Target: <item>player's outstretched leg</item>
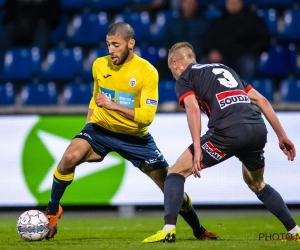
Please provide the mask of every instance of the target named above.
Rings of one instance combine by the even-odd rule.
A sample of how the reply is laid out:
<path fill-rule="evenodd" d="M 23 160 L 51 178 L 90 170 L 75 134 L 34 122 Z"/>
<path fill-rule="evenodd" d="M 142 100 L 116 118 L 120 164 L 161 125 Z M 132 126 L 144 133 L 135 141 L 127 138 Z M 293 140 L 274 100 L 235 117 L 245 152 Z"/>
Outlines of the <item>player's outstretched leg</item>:
<path fill-rule="evenodd" d="M 220 239 L 219 236 L 213 233 L 208 231 L 201 225 L 195 210 L 192 204 L 192 201 L 190 197 L 185 193 L 186 197 L 187 197 L 187 201 L 182 207 L 179 213 L 188 224 L 189 224 L 193 231 L 194 236 L 198 239 L 201 240 L 216 240 Z"/>
<path fill-rule="evenodd" d="M 51 198 L 48 204 L 46 211 L 46 215 L 49 221 L 50 227 L 50 228 L 49 232 L 45 239 L 50 239 L 54 238 L 54 237 L 57 232 L 57 227 L 58 219 L 60 218 L 63 211 L 62 207 L 59 204 L 62 197 L 67 187 L 67 186 L 71 184 L 74 177 L 74 173 L 63 175 L 58 172 L 57 166 L 55 170 L 54 170 L 52 187 Z"/>
<path fill-rule="evenodd" d="M 48 218 L 50 227 L 48 235 L 46 237 L 47 240 L 54 238 L 54 237 L 56 234 L 58 229 L 57 226 L 58 221 L 61 216 L 63 212 L 63 211 L 62 207 L 60 205 L 56 206 L 50 202 L 49 203 L 46 212 L 46 217 Z"/>
<path fill-rule="evenodd" d="M 294 220 L 288 208 L 280 194 L 273 188 L 269 184 L 265 184 L 263 176 L 264 170 L 256 171 L 249 171 L 244 164 L 243 167 L 243 177 L 245 182 L 248 186 L 257 196 L 259 200 L 261 200 L 268 210 L 279 219 L 286 229 L 290 235 L 295 236 L 300 235 L 300 229 Z"/>
<path fill-rule="evenodd" d="M 178 214 L 180 213 L 187 223 L 192 227 L 195 237 L 200 240 L 206 240 L 219 239 L 218 236 L 205 230 L 201 225 L 198 218 L 196 213 L 192 205 L 192 200 L 188 197 L 187 203 L 182 206 L 183 202 L 184 188 L 185 177 L 180 174 L 173 173 L 168 175 L 165 181 L 164 190 L 165 225 L 163 229 L 158 231 L 157 233 L 143 240 L 143 243 L 158 242 L 175 242 L 176 236 L 176 226 Z"/>

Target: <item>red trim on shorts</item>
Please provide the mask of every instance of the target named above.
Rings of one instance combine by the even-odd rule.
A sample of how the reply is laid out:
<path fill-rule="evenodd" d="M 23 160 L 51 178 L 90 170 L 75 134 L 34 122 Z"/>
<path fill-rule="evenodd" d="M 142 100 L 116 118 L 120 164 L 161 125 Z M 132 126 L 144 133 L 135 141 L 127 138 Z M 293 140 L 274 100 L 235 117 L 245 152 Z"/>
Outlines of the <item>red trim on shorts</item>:
<path fill-rule="evenodd" d="M 178 101 L 181 108 L 185 108 L 184 105 L 183 101 L 185 97 L 186 97 L 190 95 L 195 95 L 196 96 L 195 92 L 193 91 L 189 91 L 187 92 L 180 97 Z"/>
<path fill-rule="evenodd" d="M 245 89 L 246 93 L 248 93 L 253 87 L 250 85 L 248 85 Z"/>
<path fill-rule="evenodd" d="M 189 151 L 192 156 L 193 154 L 193 153 L 190 148 L 191 147 L 188 147 L 188 151 Z"/>

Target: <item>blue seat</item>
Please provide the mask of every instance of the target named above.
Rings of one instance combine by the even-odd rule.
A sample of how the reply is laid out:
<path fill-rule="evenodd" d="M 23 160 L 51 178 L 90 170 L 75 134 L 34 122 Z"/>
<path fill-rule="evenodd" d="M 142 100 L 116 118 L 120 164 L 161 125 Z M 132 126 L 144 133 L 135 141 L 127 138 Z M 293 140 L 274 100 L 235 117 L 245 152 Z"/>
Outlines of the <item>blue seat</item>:
<path fill-rule="evenodd" d="M 30 83 L 24 84 L 21 88 L 21 103 L 23 106 L 32 105 L 56 105 L 57 103 L 57 98 L 58 96 L 56 83 L 50 82 L 48 83 Z"/>
<path fill-rule="evenodd" d="M 259 17 L 265 22 L 266 26 L 268 29 L 271 35 L 276 36 L 278 31 L 277 32 L 278 15 L 276 9 L 270 8 L 268 9 L 258 9 L 256 12 Z"/>
<path fill-rule="evenodd" d="M 278 38 L 280 40 L 294 42 L 299 42 L 300 40 L 300 31 L 299 27 L 300 19 L 300 10 L 298 9 L 288 9 L 290 10 L 285 10 L 283 16 L 284 23 L 283 25 L 283 29 L 279 31 Z"/>
<path fill-rule="evenodd" d="M 280 88 L 279 86 L 280 92 L 280 101 L 283 102 L 300 102 L 300 80 L 290 79 L 284 79 L 280 84 Z"/>
<path fill-rule="evenodd" d="M 65 11 L 79 11 L 83 9 L 87 3 L 87 0 L 60 0 L 61 6 L 64 12 Z"/>
<path fill-rule="evenodd" d="M 269 100 L 267 101 L 273 102 L 274 100 L 274 83 L 272 79 L 267 78 L 265 79 L 255 79 L 251 81 L 246 81 L 253 86 L 255 90 L 256 90 L 261 94 Z"/>
<path fill-rule="evenodd" d="M 4 83 L 0 84 L 0 105 L 2 106 L 11 105 L 15 104 L 15 89 L 14 85 L 10 82 L 6 82 L 8 83 Z"/>
<path fill-rule="evenodd" d="M 51 43 L 57 46 L 61 43 L 65 43 L 66 41 L 66 36 L 68 23 L 68 19 L 66 15 L 62 15 L 59 23 L 55 28 L 51 30 L 50 37 L 50 39 Z"/>
<path fill-rule="evenodd" d="M 132 26 L 135 31 L 135 40 L 137 44 L 139 44 L 143 42 L 148 42 L 150 34 L 150 16 L 148 12 L 123 12 L 121 13 L 120 13 L 115 16 L 114 23 L 120 22 L 124 22 L 128 23 Z"/>
<path fill-rule="evenodd" d="M 108 15 L 104 12 L 98 13 L 82 13 L 74 15 L 69 27 L 67 35 L 68 42 L 74 45 L 94 45 L 105 42 L 109 23 L 108 19 Z"/>
<path fill-rule="evenodd" d="M 292 5 L 294 0 L 256 0 L 255 2 L 258 7 L 269 8 L 290 7 Z"/>
<path fill-rule="evenodd" d="M 205 19 L 209 21 L 210 21 L 216 18 L 221 16 L 223 12 L 221 9 L 213 7 L 214 8 L 208 7 L 210 8 L 205 9 L 203 14 Z"/>
<path fill-rule="evenodd" d="M 148 61 L 153 65 L 155 66 L 158 61 L 163 58 L 167 55 L 167 53 L 166 49 L 152 46 L 148 47 L 149 46 L 144 46 L 140 47 L 135 47 L 134 52 L 135 50 L 135 53 Z"/>
<path fill-rule="evenodd" d="M 2 76 L 4 80 L 12 81 L 15 80 L 29 80 L 34 77 L 39 73 L 41 65 L 40 52 L 36 46 L 31 48 L 14 48 L 7 50 L 4 57 L 3 76 Z"/>
<path fill-rule="evenodd" d="M 88 105 L 92 97 L 93 89 L 93 83 L 69 83 L 64 86 L 63 95 L 63 103 L 66 105 Z"/>
<path fill-rule="evenodd" d="M 7 0 L 0 0 L 0 7 L 2 7 L 5 3 Z"/>
<path fill-rule="evenodd" d="M 87 0 L 87 3 L 90 9 L 94 11 L 120 11 L 125 7 L 128 2 L 128 0 Z"/>
<path fill-rule="evenodd" d="M 175 10 L 169 10 L 167 11 L 160 11 L 156 14 L 155 19 L 153 23 L 151 30 L 150 28 L 151 35 L 149 38 L 152 44 L 158 45 L 163 41 L 165 34 L 165 29 L 167 22 L 168 22 L 172 19 L 178 18 L 180 14 L 179 11 Z"/>
<path fill-rule="evenodd" d="M 275 45 L 270 48 L 267 52 L 263 52 L 260 57 L 259 61 L 258 70 L 258 75 L 264 77 L 286 77 L 295 69 L 296 65 L 296 55 L 297 53 L 295 45 L 292 44 L 288 45 Z"/>
<path fill-rule="evenodd" d="M 91 49 L 89 53 L 85 59 L 84 62 L 81 74 L 81 78 L 84 80 L 88 81 L 93 80 L 92 71 L 92 66 L 94 62 L 98 57 L 102 57 L 107 55 L 109 54 L 108 51 L 107 47 L 97 47 L 99 48 L 95 48 Z"/>
<path fill-rule="evenodd" d="M 163 107 L 164 105 L 168 108 L 163 108 L 165 112 L 166 111 L 174 111 L 177 109 L 178 105 L 178 100 L 175 91 L 175 82 L 171 80 L 160 80 L 158 85 L 159 97 L 158 105 L 159 107 Z"/>
<path fill-rule="evenodd" d="M 54 48 L 49 50 L 45 61 L 42 68 L 41 78 L 44 80 L 60 80 L 64 81 L 67 80 L 71 80 L 79 75 L 82 69 L 83 57 L 82 50 L 79 46 L 74 48 Z"/>

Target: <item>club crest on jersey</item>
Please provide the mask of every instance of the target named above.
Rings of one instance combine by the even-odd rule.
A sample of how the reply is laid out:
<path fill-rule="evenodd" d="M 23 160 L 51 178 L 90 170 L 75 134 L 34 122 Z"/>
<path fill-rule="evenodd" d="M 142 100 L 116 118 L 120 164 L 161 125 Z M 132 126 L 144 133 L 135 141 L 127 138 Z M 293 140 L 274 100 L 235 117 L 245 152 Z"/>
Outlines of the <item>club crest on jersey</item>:
<path fill-rule="evenodd" d="M 206 143 L 202 145 L 202 149 L 207 152 L 210 156 L 219 161 L 225 156 L 226 156 L 226 154 L 222 152 L 217 148 L 213 146 L 213 144 L 210 141 L 206 142 Z"/>
<path fill-rule="evenodd" d="M 232 91 L 226 91 L 216 94 L 216 97 L 220 106 L 221 109 L 223 109 L 233 104 L 242 103 L 250 103 L 250 100 L 246 93 L 242 90 L 234 90 Z"/>
<path fill-rule="evenodd" d="M 131 78 L 129 81 L 130 88 L 131 87 L 132 87 L 136 86 L 136 79 L 135 78 Z"/>
<path fill-rule="evenodd" d="M 146 100 L 146 104 L 148 105 L 155 106 L 157 105 L 157 101 L 152 99 L 147 98 Z"/>

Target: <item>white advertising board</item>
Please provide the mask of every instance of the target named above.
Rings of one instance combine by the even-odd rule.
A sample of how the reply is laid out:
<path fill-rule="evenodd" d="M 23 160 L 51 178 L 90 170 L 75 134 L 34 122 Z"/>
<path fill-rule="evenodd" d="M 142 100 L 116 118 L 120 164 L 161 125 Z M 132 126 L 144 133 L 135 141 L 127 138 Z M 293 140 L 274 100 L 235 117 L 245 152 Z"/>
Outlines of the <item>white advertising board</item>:
<path fill-rule="evenodd" d="M 0 116 L 1 141 L 0 146 L 0 207 L 11 206 L 31 206 L 47 204 L 50 196 L 53 170 L 59 161 L 70 141 L 84 126 L 85 116 Z M 68 188 L 61 203 L 73 205 L 93 204 L 130 205 L 163 205 L 163 195 L 151 180 L 128 162 L 115 154 L 109 154 L 102 163 L 84 163 L 77 167 L 74 181 Z M 185 190 L 193 199 L 194 204 L 261 204 L 255 194 L 251 192 L 243 181 L 241 163 L 234 157 L 215 166 L 201 171 L 201 179 L 190 176 L 185 182 Z M 265 148 L 266 165 L 265 170 L 265 181 L 277 190 L 288 204 L 300 204 L 298 185 L 300 178 L 300 159 L 298 155 L 293 162 L 288 161 L 286 157 L 279 148 L 276 135 L 267 122 L 268 132 L 268 142 Z M 149 129 L 160 149 L 170 165 L 174 164 L 179 155 L 191 144 L 191 138 L 184 113 L 177 114 L 158 114 Z M 299 130 L 300 112 L 279 112 L 277 114 L 287 134 L 300 152 L 300 139 Z M 202 115 L 202 134 L 207 130 L 207 118 Z"/>

